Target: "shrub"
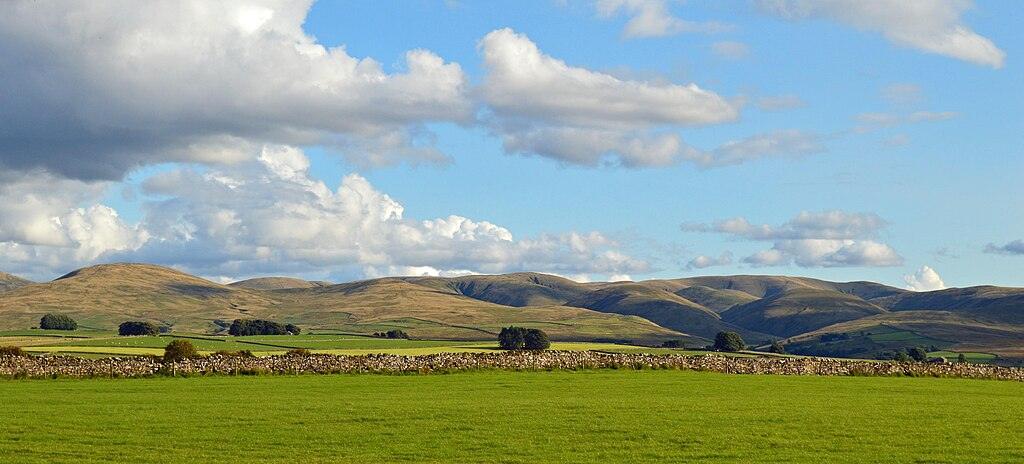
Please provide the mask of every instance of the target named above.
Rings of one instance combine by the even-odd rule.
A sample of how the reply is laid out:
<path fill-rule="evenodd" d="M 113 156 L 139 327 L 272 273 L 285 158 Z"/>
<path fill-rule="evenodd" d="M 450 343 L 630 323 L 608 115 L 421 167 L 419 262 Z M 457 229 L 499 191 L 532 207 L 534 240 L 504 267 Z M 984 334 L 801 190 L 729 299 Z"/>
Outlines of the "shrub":
<path fill-rule="evenodd" d="M 538 329 L 527 329 L 527 330 L 524 336 L 524 348 L 528 350 L 547 350 L 550 346 L 550 342 L 546 333 Z"/>
<path fill-rule="evenodd" d="M 902 362 L 907 362 L 911 360 L 910 356 L 905 351 L 899 350 L 901 351 L 896 352 L 893 358 L 895 361 Z"/>
<path fill-rule="evenodd" d="M 715 336 L 714 349 L 717 351 L 732 352 L 736 352 L 744 350 L 746 346 L 740 335 L 735 332 L 720 332 Z"/>
<path fill-rule="evenodd" d="M 20 347 L 16 346 L 0 346 L 0 357 L 29 357 L 28 353 Z"/>
<path fill-rule="evenodd" d="M 126 321 L 119 325 L 118 333 L 122 336 L 133 336 L 156 335 L 160 332 L 156 325 L 150 322 L 138 321 Z"/>
<path fill-rule="evenodd" d="M 298 335 L 301 333 L 301 329 L 297 326 L 293 324 L 286 324 L 284 328 L 287 333 L 291 335 Z"/>
<path fill-rule="evenodd" d="M 910 349 L 907 353 L 909 357 L 915 361 L 922 362 L 926 361 L 928 358 L 927 351 L 922 347 L 915 347 Z"/>
<path fill-rule="evenodd" d="M 171 341 L 166 347 L 163 359 L 166 362 L 175 362 L 190 358 L 194 358 L 198 357 L 198 353 L 194 345 L 190 341 L 179 339 Z"/>
<path fill-rule="evenodd" d="M 503 328 L 499 334 L 499 345 L 501 349 L 508 350 L 519 350 L 525 348 L 525 337 L 526 329 L 512 326 L 514 327 L 509 327 Z"/>
<path fill-rule="evenodd" d="M 667 340 L 662 343 L 661 347 L 666 348 L 683 348 L 684 346 L 683 342 L 679 340 Z"/>
<path fill-rule="evenodd" d="M 70 330 L 68 331 L 76 330 L 78 326 L 77 322 L 69 316 L 61 314 L 50 313 L 43 316 L 40 321 L 39 328 L 46 330 Z"/>
<path fill-rule="evenodd" d="M 779 354 L 785 354 L 786 352 L 785 348 L 780 341 L 773 341 L 769 348 L 769 352 Z"/>
<path fill-rule="evenodd" d="M 285 326 L 279 323 L 272 321 L 256 319 L 235 319 L 232 323 L 229 329 L 229 334 L 235 336 L 270 335 L 284 335 L 288 334 Z"/>
<path fill-rule="evenodd" d="M 966 357 L 964 353 L 959 353 L 957 358 L 957 362 L 960 363 L 966 363 L 967 361 Z"/>
<path fill-rule="evenodd" d="M 214 354 L 218 356 L 225 357 L 242 357 L 249 358 L 256 356 L 249 350 L 232 351 L 230 350 L 217 350 Z"/>
<path fill-rule="evenodd" d="M 295 357 L 306 357 L 311 355 L 311 353 L 308 349 L 300 348 L 290 349 L 286 354 L 286 356 Z"/>
<path fill-rule="evenodd" d="M 408 334 L 401 330 L 390 330 L 385 334 L 386 338 L 393 339 L 407 339 L 409 338 Z"/>

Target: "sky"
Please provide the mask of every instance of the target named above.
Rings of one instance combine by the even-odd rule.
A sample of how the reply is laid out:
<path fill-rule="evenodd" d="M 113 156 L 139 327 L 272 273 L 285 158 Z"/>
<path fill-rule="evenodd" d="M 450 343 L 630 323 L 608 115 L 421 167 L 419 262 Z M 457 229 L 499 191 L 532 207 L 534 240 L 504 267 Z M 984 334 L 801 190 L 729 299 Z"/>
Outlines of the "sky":
<path fill-rule="evenodd" d="M 125 261 L 163 264 L 220 281 L 276 274 L 337 281 L 395 275 L 449 275 L 538 271 L 589 281 L 737 274 L 786 274 L 844 281 L 869 280 L 916 290 L 988 284 L 1024 287 L 1024 75 L 1017 59 L 1024 47 L 1017 2 L 948 0 L 522 1 L 102 1 L 74 3 L 14 0 L 0 6 L 0 141 L 0 270 L 43 281 L 90 264 Z"/>

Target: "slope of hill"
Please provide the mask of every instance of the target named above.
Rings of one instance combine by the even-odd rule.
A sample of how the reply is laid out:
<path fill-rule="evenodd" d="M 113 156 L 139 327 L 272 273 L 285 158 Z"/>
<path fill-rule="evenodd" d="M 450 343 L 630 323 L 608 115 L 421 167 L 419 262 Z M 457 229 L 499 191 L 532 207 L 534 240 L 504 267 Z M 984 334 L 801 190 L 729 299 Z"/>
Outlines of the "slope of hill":
<path fill-rule="evenodd" d="M 33 282 L 8 273 L 0 272 L 0 292 L 16 289 L 33 283 Z"/>
<path fill-rule="evenodd" d="M 737 331 L 749 338 L 762 338 L 763 334 L 723 322 L 717 313 L 707 308 L 675 294 L 639 283 L 623 283 L 608 285 L 580 296 L 566 303 L 565 305 L 586 308 L 603 312 L 639 316 L 665 327 L 708 339 L 712 338 L 720 331 Z"/>
<path fill-rule="evenodd" d="M 468 297 L 501 305 L 519 307 L 541 305 L 560 305 L 591 290 L 590 286 L 557 276 L 535 273 L 515 273 L 502 275 L 478 275 L 450 278 L 424 277 L 405 278 L 407 281 L 443 290 L 450 290 Z"/>
<path fill-rule="evenodd" d="M 720 313 L 735 305 L 747 303 L 757 300 L 758 298 L 742 291 L 727 289 L 717 289 L 698 285 L 679 289 L 673 293 L 701 305 L 716 312 Z"/>
<path fill-rule="evenodd" d="M 743 327 L 752 328 L 781 337 L 787 337 L 814 330 L 837 323 L 853 320 L 886 312 L 885 309 L 852 295 L 826 290 L 806 288 L 791 288 L 775 292 L 768 297 L 730 308 L 722 313 L 722 319 L 730 323 Z"/>
<path fill-rule="evenodd" d="M 315 281 L 309 281 L 295 278 L 285 277 L 260 277 L 234 282 L 227 285 L 231 287 L 258 290 L 277 290 L 299 288 L 309 288 L 320 287 L 330 285 L 330 283 Z"/>
<path fill-rule="evenodd" d="M 916 310 L 943 310 L 959 313 L 982 320 L 1014 324 L 1024 324 L 1024 288 L 1014 288 L 987 286 L 956 288 L 927 292 L 909 292 L 873 300 L 877 304 L 883 305 L 895 311 Z"/>
<path fill-rule="evenodd" d="M 219 284 L 164 267 L 140 264 L 111 264 L 80 269 L 51 282 L 23 287 L 0 295 L 0 329 L 23 329 L 36 325 L 43 313 L 58 311 L 71 315 L 84 327 L 112 330 L 124 320 L 146 320 L 172 327 L 175 331 L 213 333 L 223 330 L 225 324 L 236 318 L 264 318 L 295 323 L 308 329 L 331 329 L 364 333 L 400 327 L 417 337 L 492 339 L 501 327 L 513 324 L 544 328 L 553 338 L 564 340 L 631 340 L 656 342 L 668 338 L 686 338 L 677 333 L 641 318 L 607 314 L 584 309 L 553 305 L 516 308 L 473 299 L 451 290 L 445 291 L 399 279 L 380 279 L 327 286 L 314 285 L 301 288 L 262 290 Z"/>

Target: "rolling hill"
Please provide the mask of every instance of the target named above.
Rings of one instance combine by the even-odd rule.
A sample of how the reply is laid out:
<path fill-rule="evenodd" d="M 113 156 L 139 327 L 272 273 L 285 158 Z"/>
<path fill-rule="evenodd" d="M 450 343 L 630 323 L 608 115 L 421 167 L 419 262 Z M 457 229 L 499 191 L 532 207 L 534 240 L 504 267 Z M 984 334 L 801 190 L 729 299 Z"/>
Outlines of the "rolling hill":
<path fill-rule="evenodd" d="M 181 332 L 219 333 L 235 318 L 264 318 L 294 323 L 309 329 L 367 333 L 399 328 L 419 338 L 492 339 L 500 328 L 512 324 L 542 328 L 556 340 L 610 340 L 655 343 L 676 338 L 691 346 L 707 344 L 718 331 L 736 331 L 756 345 L 776 338 L 798 353 L 872 357 L 883 351 L 918 346 L 999 354 L 1002 358 L 1024 358 L 1024 289 L 987 286 L 917 293 L 871 282 L 832 282 L 801 277 L 741 275 L 652 280 L 639 282 L 581 283 L 560 277 L 535 273 L 441 277 L 395 277 L 336 284 L 283 277 L 263 277 L 223 285 L 167 268 L 143 264 L 111 264 L 79 269 L 51 282 L 34 284 L 5 274 L 0 277 L 0 329 L 23 329 L 36 325 L 41 314 L 53 311 L 67 312 L 85 327 L 111 330 L 127 319 L 148 320 Z"/>
<path fill-rule="evenodd" d="M 33 282 L 8 273 L 0 272 L 0 292 L 16 289 L 33 283 Z"/>

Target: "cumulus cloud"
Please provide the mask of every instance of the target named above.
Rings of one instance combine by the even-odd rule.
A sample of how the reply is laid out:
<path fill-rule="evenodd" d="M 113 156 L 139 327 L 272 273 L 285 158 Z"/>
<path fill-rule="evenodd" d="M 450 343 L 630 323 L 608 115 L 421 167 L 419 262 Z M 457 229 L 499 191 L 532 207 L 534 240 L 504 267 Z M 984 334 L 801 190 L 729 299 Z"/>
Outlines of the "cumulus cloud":
<path fill-rule="evenodd" d="M 1015 240 L 1002 245 L 991 243 L 987 244 L 984 250 L 987 253 L 1009 255 L 1024 255 L 1024 240 Z"/>
<path fill-rule="evenodd" d="M 879 231 L 886 226 L 886 221 L 872 213 L 851 213 L 840 211 L 802 212 L 782 225 L 754 224 L 741 217 L 724 220 L 709 224 L 693 223 L 682 224 L 682 230 L 690 232 L 717 233 L 748 241 L 773 241 L 772 247 L 744 258 L 743 262 L 756 266 L 772 266 L 794 264 L 804 267 L 891 266 L 901 265 L 904 259 L 891 247 L 876 240 Z"/>
<path fill-rule="evenodd" d="M 710 268 L 708 267 L 724 266 L 732 264 L 733 260 L 733 253 L 726 251 L 716 257 L 704 255 L 700 255 L 690 260 L 687 264 L 686 268 L 689 270 Z"/>
<path fill-rule="evenodd" d="M 573 66 L 543 53 L 529 38 L 510 29 L 501 29 L 490 33 L 479 43 L 487 73 L 480 90 L 491 111 L 490 122 L 492 129 L 502 137 L 505 150 L 511 153 L 534 154 L 552 158 L 566 163 L 592 166 L 610 162 L 632 167 L 661 166 L 690 162 L 705 167 L 732 165 L 767 156 L 800 155 L 822 151 L 823 147 L 816 136 L 798 131 L 781 131 L 729 142 L 716 149 L 702 150 L 687 145 L 672 127 L 714 124 L 735 120 L 739 114 L 737 106 L 718 95 L 692 84 L 684 85 L 624 80 L 611 75 Z"/>
<path fill-rule="evenodd" d="M 730 25 L 717 22 L 697 22 L 685 20 L 672 15 L 668 8 L 666 0 L 597 0 L 595 5 L 599 16 L 607 19 L 623 13 L 629 17 L 622 35 L 627 38 L 638 38 L 668 36 L 683 33 L 714 33 L 726 31 L 732 29 Z"/>
<path fill-rule="evenodd" d="M 989 39 L 976 33 L 963 23 L 962 14 L 973 7 L 973 2 L 965 0 L 760 0 L 757 2 L 763 11 L 790 20 L 817 18 L 830 19 L 865 31 L 878 32 L 894 44 L 998 69 L 1004 65 L 1005 53 Z"/>
<path fill-rule="evenodd" d="M 920 292 L 940 290 L 947 288 L 946 284 L 935 270 L 925 264 L 919 270 L 912 274 L 905 275 L 904 280 L 907 285 L 907 289 Z"/>
<path fill-rule="evenodd" d="M 243 161 L 266 142 L 331 145 L 358 163 L 388 163 L 400 160 L 437 161 L 446 159 L 430 143 L 422 125 L 435 121 L 470 121 L 474 108 L 466 94 L 466 79 L 460 67 L 426 50 L 410 50 L 393 73 L 372 58 L 354 58 L 342 47 L 326 47 L 301 30 L 311 0 L 148 1 L 143 3 L 120 0 L 77 2 L 15 0 L 6 4 L 0 23 L 0 84 L 19 91 L 0 93 L 0 166 L 18 170 L 44 169 L 68 178 L 117 180 L 129 169 L 143 164 L 172 161 L 227 163 Z"/>
<path fill-rule="evenodd" d="M 274 274 L 314 274 L 353 278 L 392 275 L 458 275 L 470 272 L 497 273 L 528 270 L 579 276 L 607 276 L 649 271 L 648 263 L 624 253 L 617 242 L 598 232 L 569 232 L 517 238 L 505 227 L 456 215 L 422 220 L 406 218 L 401 204 L 355 173 L 345 176 L 336 190 L 309 175 L 309 160 L 297 147 L 268 145 L 249 161 L 229 166 L 205 167 L 180 167 L 148 176 L 142 182 L 144 218 L 137 224 L 126 224 L 112 208 L 95 203 L 87 208 L 75 205 L 98 201 L 104 189 L 91 184 L 61 179 L 55 181 L 63 187 L 81 185 L 80 191 L 66 196 L 42 195 L 46 185 L 33 183 L 14 187 L 5 183 L 0 192 L 1 205 L 14 204 L 12 194 L 28 199 L 29 208 L 0 209 L 0 269 L 45 278 L 98 261 L 139 261 L 174 266 L 188 271 L 213 276 L 244 276 Z"/>

